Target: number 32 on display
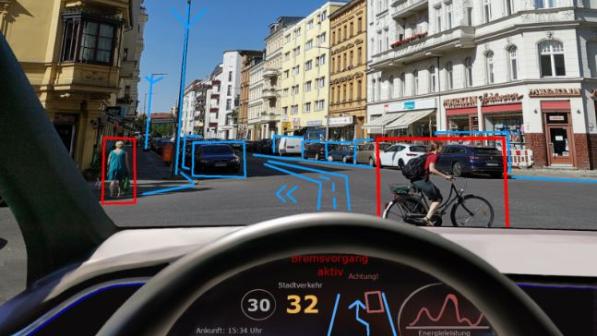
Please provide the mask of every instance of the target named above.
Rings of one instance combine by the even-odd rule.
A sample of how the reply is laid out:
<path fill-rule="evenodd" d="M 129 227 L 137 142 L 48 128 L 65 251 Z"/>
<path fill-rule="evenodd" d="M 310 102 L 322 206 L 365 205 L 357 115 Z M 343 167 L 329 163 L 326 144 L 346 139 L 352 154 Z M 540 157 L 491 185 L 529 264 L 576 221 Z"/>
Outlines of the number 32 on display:
<path fill-rule="evenodd" d="M 288 314 L 301 314 L 299 313 L 308 314 L 318 314 L 317 303 L 318 305 L 318 300 L 317 296 L 313 295 L 306 295 L 302 298 L 298 295 L 288 295 L 287 298 L 289 306 L 286 310 Z"/>

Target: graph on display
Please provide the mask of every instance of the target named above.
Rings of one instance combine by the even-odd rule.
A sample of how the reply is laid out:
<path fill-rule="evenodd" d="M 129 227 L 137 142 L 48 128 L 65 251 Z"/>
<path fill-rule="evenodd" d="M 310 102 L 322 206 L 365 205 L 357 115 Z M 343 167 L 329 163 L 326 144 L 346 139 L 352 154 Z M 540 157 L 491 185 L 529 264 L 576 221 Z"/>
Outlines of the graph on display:
<path fill-rule="evenodd" d="M 482 313 L 475 318 L 467 317 L 462 313 L 458 297 L 454 294 L 447 294 L 444 300 L 441 308 L 435 313 L 431 312 L 429 308 L 425 307 L 421 308 L 413 321 L 408 324 L 407 329 L 484 329 L 489 329 L 489 326 L 483 324 L 484 320 L 484 316 Z"/>

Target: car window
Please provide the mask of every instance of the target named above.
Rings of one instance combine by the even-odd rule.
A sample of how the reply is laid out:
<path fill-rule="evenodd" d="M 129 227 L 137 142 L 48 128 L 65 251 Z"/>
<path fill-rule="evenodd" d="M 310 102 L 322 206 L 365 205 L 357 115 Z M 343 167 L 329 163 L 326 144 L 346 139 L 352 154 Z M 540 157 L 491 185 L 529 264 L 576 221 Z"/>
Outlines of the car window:
<path fill-rule="evenodd" d="M 482 155 L 490 155 L 501 156 L 502 154 L 500 151 L 494 148 L 474 148 L 473 150 L 475 154 Z"/>
<path fill-rule="evenodd" d="M 425 146 L 411 146 L 410 149 L 411 152 L 426 153 L 427 151 L 427 147 Z"/>
<path fill-rule="evenodd" d="M 228 154 L 232 153 L 232 149 L 228 146 L 202 146 L 201 149 L 202 153 L 207 154 Z"/>

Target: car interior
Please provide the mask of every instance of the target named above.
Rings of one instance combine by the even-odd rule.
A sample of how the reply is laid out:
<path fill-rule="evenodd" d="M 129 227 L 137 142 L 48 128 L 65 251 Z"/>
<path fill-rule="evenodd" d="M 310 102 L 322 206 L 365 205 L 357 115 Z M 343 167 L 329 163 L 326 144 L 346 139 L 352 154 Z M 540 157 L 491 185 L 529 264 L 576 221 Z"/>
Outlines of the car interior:
<path fill-rule="evenodd" d="M 109 217 L 87 186 L 44 112 L 35 93 L 4 38 L 0 36 L 0 153 L 11 160 L 0 159 L 0 193 L 16 218 L 26 244 L 27 262 L 27 289 L 0 307 L 0 335 L 98 335 L 102 336 L 159 335 L 393 335 L 502 335 L 506 336 L 565 335 L 597 335 L 597 233 L 582 231 L 452 228 L 420 228 L 353 212 L 303 213 L 240 226 L 214 222 L 214 226 L 123 229 Z"/>

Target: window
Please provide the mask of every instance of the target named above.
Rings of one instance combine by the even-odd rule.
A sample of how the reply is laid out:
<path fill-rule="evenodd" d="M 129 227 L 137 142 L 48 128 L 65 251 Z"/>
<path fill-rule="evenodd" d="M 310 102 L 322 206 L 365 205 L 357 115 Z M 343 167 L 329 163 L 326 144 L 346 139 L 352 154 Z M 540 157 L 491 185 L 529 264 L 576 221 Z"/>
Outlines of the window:
<path fill-rule="evenodd" d="M 325 86 L 325 77 L 321 77 L 317 79 L 318 88 L 324 88 Z"/>
<path fill-rule="evenodd" d="M 413 73 L 413 95 L 417 95 L 419 92 L 419 75 L 418 70 L 415 70 Z"/>
<path fill-rule="evenodd" d="M 446 65 L 446 79 L 447 89 L 452 91 L 454 82 L 453 71 L 453 64 L 452 62 L 448 62 Z"/>
<path fill-rule="evenodd" d="M 446 12 L 446 25 L 447 25 L 446 29 L 450 30 L 453 26 L 453 4 L 451 3 L 447 3 L 445 8 Z"/>
<path fill-rule="evenodd" d="M 312 81 L 309 81 L 304 84 L 304 92 L 307 92 L 311 91 L 312 87 Z"/>
<path fill-rule="evenodd" d="M 486 80 L 488 84 L 492 84 L 495 82 L 494 61 L 494 54 L 492 51 L 488 51 L 485 53 L 486 69 Z"/>
<path fill-rule="evenodd" d="M 232 86 L 230 85 L 228 85 L 227 90 L 227 96 L 231 96 L 232 94 Z"/>
<path fill-rule="evenodd" d="M 294 95 L 298 95 L 299 93 L 299 85 L 296 85 L 292 86 L 292 89 L 291 94 Z"/>
<path fill-rule="evenodd" d="M 404 97 L 405 95 L 406 82 L 405 81 L 405 73 L 402 73 L 400 76 L 400 97 Z"/>
<path fill-rule="evenodd" d="M 344 40 L 347 40 L 348 38 L 348 26 L 346 25 L 344 25 Z"/>
<path fill-rule="evenodd" d="M 429 69 L 429 79 L 430 87 L 429 85 L 430 91 L 431 92 L 436 92 L 437 90 L 437 75 L 435 66 L 431 66 Z"/>
<path fill-rule="evenodd" d="M 473 8 L 471 7 L 466 7 L 466 22 L 468 26 L 472 26 L 473 24 Z"/>
<path fill-rule="evenodd" d="M 228 76 L 228 81 L 231 82 L 232 80 L 233 72 L 231 71 L 229 71 Z"/>
<path fill-rule="evenodd" d="M 513 11 L 513 5 L 512 1 L 514 0 L 504 0 L 505 14 L 507 16 L 508 16 L 512 15 Z"/>
<path fill-rule="evenodd" d="M 309 103 L 305 103 L 304 106 L 304 112 L 307 113 L 311 112 L 311 104 L 312 106 L 311 102 L 307 102 Z"/>
<path fill-rule="evenodd" d="M 437 7 L 435 7 L 436 21 L 436 32 L 438 32 L 442 31 L 442 14 L 441 5 Z"/>
<path fill-rule="evenodd" d="M 352 22 L 350 22 L 350 35 L 351 37 L 354 36 L 354 23 Z"/>
<path fill-rule="evenodd" d="M 376 101 L 376 79 L 372 79 L 371 92 L 371 101 L 374 102 Z"/>
<path fill-rule="evenodd" d="M 326 61 L 326 55 L 324 54 L 325 55 L 321 55 L 316 58 L 317 64 L 319 66 L 325 65 Z"/>
<path fill-rule="evenodd" d="M 327 19 L 327 11 L 325 10 L 323 11 L 322 12 L 320 16 L 320 20 L 323 21 Z"/>
<path fill-rule="evenodd" d="M 553 8 L 557 5 L 555 3 L 556 1 L 554 0 L 535 0 L 535 7 L 536 9 L 549 8 Z"/>
<path fill-rule="evenodd" d="M 314 26 L 314 20 L 310 20 L 309 22 L 308 20 L 307 26 L 307 30 L 311 30 Z"/>
<path fill-rule="evenodd" d="M 518 70 L 517 51 L 517 47 L 515 46 L 510 46 L 507 51 L 508 51 L 509 61 L 509 72 L 510 80 L 518 80 Z"/>
<path fill-rule="evenodd" d="M 317 45 L 320 46 L 326 43 L 326 36 L 327 36 L 325 32 L 321 34 L 317 37 Z"/>
<path fill-rule="evenodd" d="M 337 43 L 336 38 L 336 33 L 334 30 L 332 33 L 332 43 L 335 44 Z"/>
<path fill-rule="evenodd" d="M 298 114 L 298 105 L 292 105 L 291 108 L 291 114 Z"/>
<path fill-rule="evenodd" d="M 310 60 L 305 63 L 305 71 L 308 71 L 312 69 L 313 67 L 313 62 L 314 61 Z"/>
<path fill-rule="evenodd" d="M 388 90 L 388 99 L 392 99 L 394 95 L 394 76 L 390 76 L 388 80 L 388 86 L 387 84 Z"/>
<path fill-rule="evenodd" d="M 347 55 L 345 52 L 343 55 L 343 69 L 346 69 L 347 67 Z"/>
<path fill-rule="evenodd" d="M 359 47 L 357 50 L 357 65 L 360 65 L 362 62 L 362 47 Z"/>
<path fill-rule="evenodd" d="M 564 54 L 564 50 L 562 42 L 551 40 L 553 41 L 546 41 L 542 42 L 539 46 L 541 69 L 541 77 L 559 76 L 564 76 L 566 75 Z"/>
<path fill-rule="evenodd" d="M 285 70 L 284 73 L 285 80 L 286 79 L 290 78 L 289 77 L 289 70 Z"/>
<path fill-rule="evenodd" d="M 342 96 L 342 101 L 343 103 L 347 101 L 347 88 L 346 84 L 343 84 L 342 89 L 343 87 Z"/>
<path fill-rule="evenodd" d="M 335 57 L 332 57 L 331 62 L 331 72 L 334 73 L 336 69 L 336 61 Z"/>
<path fill-rule="evenodd" d="M 359 102 L 362 98 L 362 80 L 358 80 L 357 85 L 357 100 L 359 100 Z"/>
<path fill-rule="evenodd" d="M 294 56 L 299 56 L 300 54 L 300 47 L 297 47 L 293 49 L 294 53 Z"/>
<path fill-rule="evenodd" d="M 354 54 L 353 50 L 350 50 L 349 55 L 349 67 L 352 67 L 353 65 Z"/>
<path fill-rule="evenodd" d="M 483 12 L 484 22 L 486 23 L 491 21 L 492 15 L 491 4 L 491 0 L 483 0 Z"/>
<path fill-rule="evenodd" d="M 290 58 L 291 54 L 290 52 L 286 52 L 285 55 L 285 59 L 287 62 Z"/>
<path fill-rule="evenodd" d="M 308 41 L 307 41 L 305 46 L 305 50 L 307 51 L 312 49 L 313 47 L 313 41 L 312 39 Z"/>
<path fill-rule="evenodd" d="M 63 43 L 61 59 L 64 62 L 75 62 L 104 64 L 109 65 L 113 63 L 113 56 L 116 49 L 116 26 L 112 24 L 84 19 L 80 17 L 73 17 L 65 18 L 64 23 Z"/>
<path fill-rule="evenodd" d="M 232 109 L 232 101 L 231 99 L 227 99 L 226 102 L 226 109 L 227 111 Z"/>
<path fill-rule="evenodd" d="M 465 78 L 465 87 L 472 87 L 473 85 L 473 77 L 472 60 L 469 56 L 464 60 Z"/>
<path fill-rule="evenodd" d="M 362 17 L 358 17 L 357 24 L 357 31 L 358 33 L 362 32 Z"/>
<path fill-rule="evenodd" d="M 319 100 L 317 101 L 316 102 L 316 109 L 317 111 L 321 111 L 325 109 L 325 100 Z"/>

